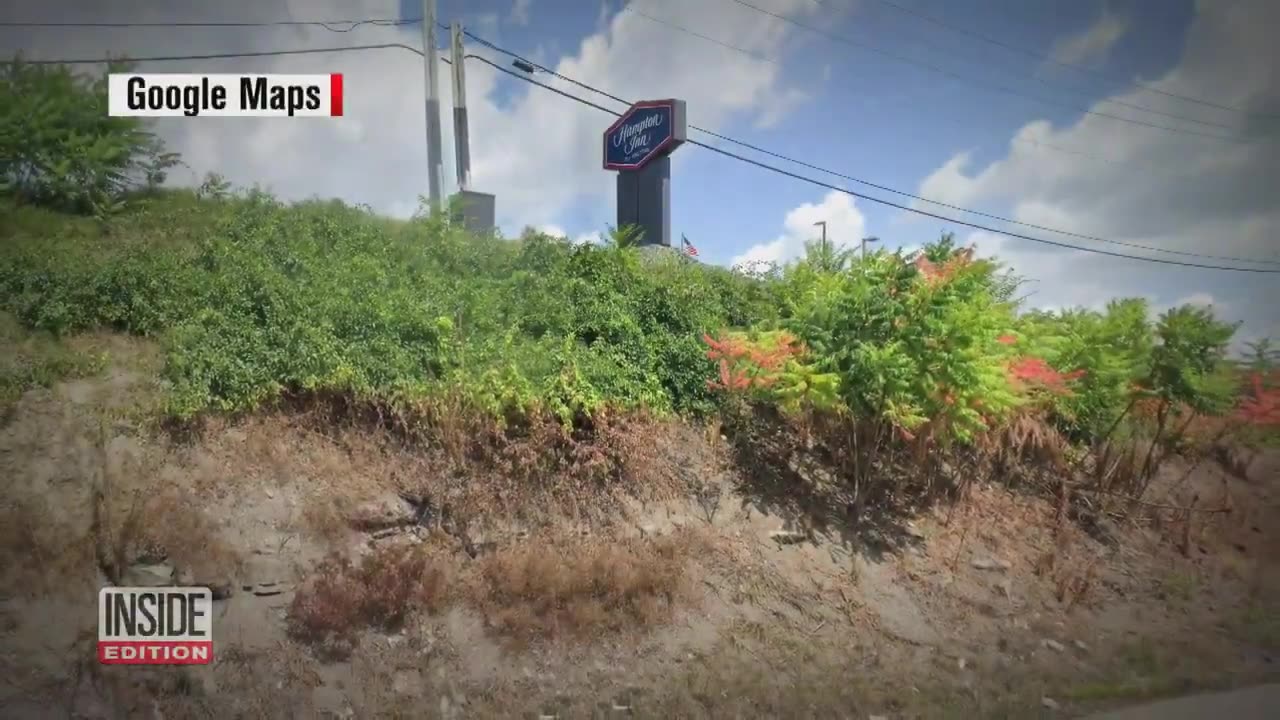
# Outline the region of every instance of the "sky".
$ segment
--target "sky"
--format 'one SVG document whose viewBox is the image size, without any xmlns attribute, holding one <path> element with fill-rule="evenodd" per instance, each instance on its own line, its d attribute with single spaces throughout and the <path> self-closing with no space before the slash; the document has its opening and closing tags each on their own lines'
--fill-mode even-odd
<svg viewBox="0 0 1280 720">
<path fill-rule="evenodd" d="M 628 0 L 439 0 L 439 17 L 561 74 L 629 100 L 676 97 L 687 101 L 689 123 L 833 172 L 837 176 L 724 143 L 691 130 L 691 136 L 835 187 L 943 216 L 928 217 L 762 169 L 687 144 L 673 153 L 672 234 L 688 236 L 705 263 L 793 260 L 825 220 L 830 242 L 847 247 L 873 236 L 884 249 L 917 247 L 948 231 L 1027 278 L 1028 306 L 1101 308 L 1111 298 L 1142 296 L 1157 310 L 1188 302 L 1213 306 L 1220 316 L 1243 324 L 1237 340 L 1280 335 L 1280 275 L 1179 267 L 1057 247 L 973 228 L 965 222 L 1080 247 L 1178 261 L 1280 270 L 1280 54 L 1270 30 L 1280 25 L 1280 3 L 1252 0 Z M 179 118 L 157 120 L 156 130 L 188 163 L 172 182 L 197 185 L 205 172 L 218 172 L 240 186 L 260 185 L 285 198 L 336 197 L 396 216 L 412 215 L 427 187 L 423 59 L 401 48 L 332 54 L 145 63 L 146 72 L 346 73 L 344 118 Z M 496 194 L 499 229 L 510 237 L 530 226 L 581 241 L 597 239 L 615 219 L 614 178 L 600 166 L 600 136 L 613 117 L 472 61 L 466 67 L 473 189 Z M 422 47 L 419 24 L 332 32 L 319 27 L 201 28 L 0 28 L 0 54 L 52 58 L 245 52 L 395 42 Z M 49 0 L 0 10 L 4 20 L 144 22 L 421 19 L 422 3 L 409 0 L 228 0 L 218 3 L 166 0 Z M 454 189 L 450 72 L 440 65 L 447 192 Z M 534 79 L 621 111 L 625 106 L 540 72 Z M 511 59 L 471 41 L 466 49 L 509 68 Z M 1270 260 L 1270 266 L 1132 248 Z M 1067 233 L 1005 223 L 990 214 Z"/>
</svg>

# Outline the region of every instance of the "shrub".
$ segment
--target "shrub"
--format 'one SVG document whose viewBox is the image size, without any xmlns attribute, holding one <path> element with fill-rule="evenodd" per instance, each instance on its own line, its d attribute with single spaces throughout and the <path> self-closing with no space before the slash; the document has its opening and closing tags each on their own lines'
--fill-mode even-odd
<svg viewBox="0 0 1280 720">
<path fill-rule="evenodd" d="M 1006 381 L 1004 361 L 1012 352 L 998 340 L 1013 324 L 1013 307 L 995 293 L 996 266 L 986 261 L 974 261 L 970 250 L 954 250 L 946 238 L 912 259 L 883 252 L 834 273 L 806 260 L 783 272 L 782 287 L 783 325 L 812 351 L 814 370 L 837 375 L 842 403 L 856 417 L 885 423 L 908 434 L 925 427 L 942 442 L 970 440 L 1018 404 Z"/>
</svg>

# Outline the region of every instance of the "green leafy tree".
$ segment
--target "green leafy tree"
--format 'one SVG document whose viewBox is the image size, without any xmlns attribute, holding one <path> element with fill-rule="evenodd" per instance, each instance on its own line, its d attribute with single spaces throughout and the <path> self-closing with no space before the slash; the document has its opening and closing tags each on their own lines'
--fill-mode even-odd
<svg viewBox="0 0 1280 720">
<path fill-rule="evenodd" d="M 167 171 L 180 162 L 177 154 L 166 152 L 160 140 L 147 130 L 143 119 L 107 116 L 107 76 L 90 77 L 75 74 L 68 67 L 25 64 L 18 59 L 0 68 L 0 177 L 6 191 L 27 201 L 103 218 L 122 209 L 124 192 L 136 187 L 155 188 L 165 181 Z M 107 72 L 121 72 L 128 69 L 124 64 L 112 63 Z"/>
</svg>

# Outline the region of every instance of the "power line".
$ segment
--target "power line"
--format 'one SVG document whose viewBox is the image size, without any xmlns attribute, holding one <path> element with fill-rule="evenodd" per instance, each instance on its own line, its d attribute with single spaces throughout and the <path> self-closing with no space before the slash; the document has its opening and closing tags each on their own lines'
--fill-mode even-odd
<svg viewBox="0 0 1280 720">
<path fill-rule="evenodd" d="M 688 143 L 737 160 L 795 179 L 857 198 L 916 214 L 1003 236 L 1079 251 L 1138 261 L 1204 269 L 1267 274 L 1280 274 L 1280 270 L 1235 267 L 1201 264 L 1161 258 L 1151 258 L 1080 246 L 1006 231 L 938 214 L 860 193 L 796 173 L 695 140 L 687 140 Z M 510 76 L 545 89 L 572 100 L 615 116 L 622 116 L 621 112 L 616 111 L 533 79 L 508 69 L 486 58 L 473 55 L 468 55 Z"/>
<path fill-rule="evenodd" d="M 1207 269 L 1243 272 L 1276 273 L 1280 271 L 1257 268 L 1242 268 L 1199 264 L 1159 258 L 1149 258 L 1085 247 L 1015 233 L 941 215 L 859 193 L 752 159 L 691 139 L 689 143 L 712 151 L 792 178 L 847 194 L 851 196 L 916 214 L 1014 238 L 1070 249 L 1135 260 Z M 174 61 L 314 54 L 396 48 L 423 55 L 423 51 L 399 42 L 368 45 L 289 50 L 149 57 L 125 59 L 130 62 Z M 919 197 L 811 165 L 696 126 L 689 126 L 698 131 L 776 157 L 840 177 L 935 204 L 1016 224 L 1039 227 Z M 481 56 L 469 54 L 465 58 L 478 60 L 504 73 L 615 116 L 621 113 L 516 73 Z M 1047 228 L 1041 228 L 1048 231 L 1156 251 L 1210 258 L 1219 257 L 1153 248 Z M 539 65 L 533 65 L 545 72 L 629 106 L 628 101 L 549 70 Z M 105 58 L 21 61 L 32 64 L 100 64 L 111 61 Z M 520 56 L 469 34 L 474 39 L 489 47 L 514 57 Z M 1274 261 L 1220 257 L 1236 261 L 1270 264 Z M 14 61 L 1 61 L 7 65 Z"/>
<path fill-rule="evenodd" d="M 0 60 L 0 64 L 65 65 L 103 64 L 114 62 L 123 62 L 127 63 L 219 59 L 317 54 L 396 48 L 410 51 L 421 56 L 423 51 L 401 43 L 381 43 L 379 44 L 286 50 L 188 55 L 83 59 L 27 60 Z"/>
<path fill-rule="evenodd" d="M 1164 125 L 1083 108 L 1056 100 L 1031 94 L 1001 85 L 992 84 L 948 70 L 944 68 L 846 37 L 757 6 L 743 0 L 731 0 L 737 4 L 849 46 L 874 52 L 902 63 L 910 64 L 977 87 L 1068 109 L 1085 114 L 1164 131 L 1235 143 L 1244 142 L 1238 138 Z"/>
<path fill-rule="evenodd" d="M 1049 55 L 1003 41 L 982 33 L 948 23 L 937 17 L 890 0 L 878 0 L 878 2 L 924 21 L 944 28 L 953 32 L 975 38 L 992 45 L 1003 48 L 1062 67 L 1094 75 L 1103 79 L 1136 87 L 1142 90 L 1217 109 L 1249 115 L 1259 115 L 1244 109 L 1163 90 L 1150 84 L 1130 79 L 1123 79 L 1118 76 L 1075 64 L 1059 60 Z M 826 0 L 813 0 L 824 5 Z M 1272 115 L 1262 114 L 1268 118 Z"/>
<path fill-rule="evenodd" d="M 346 33 L 366 25 L 385 27 L 395 27 L 418 24 L 422 20 L 366 19 L 349 19 L 343 20 L 308 21 L 223 22 L 64 22 L 60 21 L 42 22 L 0 22 L 0 27 L 32 27 L 91 28 L 172 28 L 183 27 L 238 28 L 261 27 L 302 26 L 318 26 L 335 33 Z M 349 26 L 344 28 L 336 27 L 342 25 Z"/>
<path fill-rule="evenodd" d="M 1095 101 L 1148 113 L 1159 116 L 1194 124 L 1236 132 L 1240 130 L 1239 126 L 1194 118 L 1179 114 L 1156 109 L 1125 100 L 1118 99 L 1113 97 L 1108 97 Z M 1094 100 L 1093 96 L 1090 92 L 1076 88 L 1063 88 L 1055 85 L 1038 76 L 1033 75 L 1032 79 L 1042 85 L 1079 96 L 1088 100 Z M 1063 63 L 1058 63 L 1048 56 L 1037 53 L 1030 53 L 1034 58 L 1070 67 L 1076 67 Z M 896 4 L 888 0 L 879 0 L 904 12 L 912 12 L 907 8 Z M 825 5 L 825 0 L 813 0 L 814 2 Z"/>
<path fill-rule="evenodd" d="M 694 31 L 672 22 L 654 17 L 634 8 L 631 3 L 622 8 L 622 12 L 628 12 L 653 22 L 741 53 L 750 58 L 774 64 L 779 63 L 775 59 L 755 53 Z M 1104 163 L 1120 165 L 1124 163 L 1105 157 L 1048 143 L 1014 136 L 1011 140 L 1041 148 L 1063 153 L 1092 159 Z M 949 114 L 946 118 L 955 120 Z"/>
<path fill-rule="evenodd" d="M 1280 265 L 1280 261 L 1226 256 L 1175 250 L 1110 239 L 1082 233 L 1054 228 L 968 208 L 931 199 L 853 176 L 801 160 L 691 124 L 690 128 L 715 138 L 782 160 L 836 177 L 919 201 L 1006 223 L 1080 239 L 1167 254 L 1237 262 Z M 532 66 L 559 79 L 627 106 L 632 105 L 630 101 L 527 60 L 513 52 L 467 32 L 467 36 L 496 51 L 528 63 Z"/>
<path fill-rule="evenodd" d="M 772 64 L 778 64 L 777 60 L 745 49 L 703 34 L 669 21 L 654 17 L 640 10 L 634 8 L 634 4 L 630 3 L 621 8 L 620 12 L 628 12 L 653 22 L 676 30 L 712 43 L 737 52 L 754 59 Z"/>
<path fill-rule="evenodd" d="M 1199 119 L 1155 109 L 1123 100 L 1112 98 L 1105 98 L 1098 101 L 1185 122 L 1234 132 L 1239 130 L 1238 126 Z M 758 57 L 748 51 L 701 34 L 673 23 L 653 17 L 641 11 L 634 9 L 631 5 L 627 5 L 621 10 L 631 12 L 654 22 L 658 23 L 748 55 Z M 1093 99 L 1088 93 L 1075 89 L 1056 88 L 1089 99 Z M 1042 84 L 1049 85 L 1039 78 L 1035 79 Z M 813 0 L 820 3 L 823 0 Z"/>
</svg>

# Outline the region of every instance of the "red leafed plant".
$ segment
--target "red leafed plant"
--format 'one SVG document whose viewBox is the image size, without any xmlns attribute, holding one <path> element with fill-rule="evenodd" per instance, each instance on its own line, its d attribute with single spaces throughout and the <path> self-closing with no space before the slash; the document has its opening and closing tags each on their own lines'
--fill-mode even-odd
<svg viewBox="0 0 1280 720">
<path fill-rule="evenodd" d="M 708 346 L 707 356 L 718 364 L 718 379 L 706 381 L 709 389 L 743 391 L 755 388 L 766 388 L 776 383 L 788 361 L 803 354 L 805 346 L 787 332 L 765 335 L 759 340 L 752 340 L 741 335 L 724 332 L 719 339 L 704 334 L 703 340 Z"/>
<path fill-rule="evenodd" d="M 914 265 L 929 284 L 934 285 L 942 283 L 948 280 L 961 268 L 971 262 L 974 248 L 970 247 L 956 253 L 941 264 L 933 262 L 923 254 L 914 259 Z"/>
<path fill-rule="evenodd" d="M 1247 424 L 1259 426 L 1273 426 L 1280 425 L 1280 387 L 1265 387 L 1261 373 L 1254 373 L 1251 378 L 1253 395 L 1242 397 L 1236 409 L 1236 418 Z"/>
<path fill-rule="evenodd" d="M 1053 368 L 1042 358 L 1027 356 L 1016 360 L 1011 363 L 1008 370 L 1011 378 L 1020 385 L 1040 388 L 1056 394 L 1064 394 L 1070 392 L 1067 383 L 1083 376 L 1085 370 L 1077 370 L 1065 373 L 1059 372 Z"/>
</svg>

